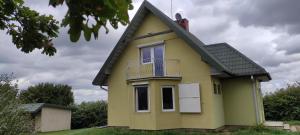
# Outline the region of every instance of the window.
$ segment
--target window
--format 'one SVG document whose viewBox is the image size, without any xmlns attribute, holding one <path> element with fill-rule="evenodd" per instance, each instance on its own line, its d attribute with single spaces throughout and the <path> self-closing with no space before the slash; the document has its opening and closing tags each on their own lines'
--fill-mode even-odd
<svg viewBox="0 0 300 135">
<path fill-rule="evenodd" d="M 218 94 L 222 94 L 221 86 L 222 85 L 218 84 Z"/>
<path fill-rule="evenodd" d="M 148 112 L 149 110 L 149 103 L 148 90 L 148 86 L 136 86 L 135 89 L 135 95 L 136 107 L 136 111 L 139 112 Z"/>
<path fill-rule="evenodd" d="M 164 46 L 162 45 L 154 45 L 156 46 L 146 47 L 140 48 L 140 55 L 141 63 L 144 64 L 154 63 L 155 61 L 158 62 L 163 62 L 164 54 Z"/>
<path fill-rule="evenodd" d="M 143 64 L 151 63 L 152 62 L 151 53 L 151 48 L 149 47 L 145 47 L 147 48 L 141 48 L 141 60 Z"/>
<path fill-rule="evenodd" d="M 218 95 L 222 94 L 221 87 L 221 85 L 219 84 L 214 83 L 213 85 L 214 93 L 215 94 L 220 94 Z"/>
<path fill-rule="evenodd" d="M 213 84 L 214 94 L 218 94 L 217 85 L 216 83 Z"/>
<path fill-rule="evenodd" d="M 174 88 L 171 86 L 165 86 L 161 88 L 162 92 L 162 110 L 165 111 L 175 111 L 174 96 Z"/>
</svg>

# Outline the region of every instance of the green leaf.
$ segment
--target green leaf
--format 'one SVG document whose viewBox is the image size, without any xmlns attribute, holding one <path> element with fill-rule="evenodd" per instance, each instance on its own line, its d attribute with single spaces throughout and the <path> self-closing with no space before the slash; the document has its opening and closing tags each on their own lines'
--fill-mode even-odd
<svg viewBox="0 0 300 135">
<path fill-rule="evenodd" d="M 87 25 L 84 25 L 83 28 L 84 36 L 86 40 L 86 41 L 90 41 L 91 37 L 92 31 Z"/>
<path fill-rule="evenodd" d="M 79 39 L 81 35 L 81 30 L 76 30 L 76 28 L 72 28 L 71 30 L 71 27 L 69 31 L 70 39 L 72 42 L 77 42 Z"/>
</svg>

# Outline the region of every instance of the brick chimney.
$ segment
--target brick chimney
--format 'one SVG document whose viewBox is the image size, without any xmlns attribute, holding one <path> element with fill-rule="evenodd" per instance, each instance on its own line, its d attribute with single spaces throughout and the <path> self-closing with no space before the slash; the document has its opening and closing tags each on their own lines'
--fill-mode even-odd
<svg viewBox="0 0 300 135">
<path fill-rule="evenodd" d="M 181 15 L 178 13 L 177 12 L 175 16 L 176 18 L 176 22 L 183 28 L 187 31 L 189 31 L 189 21 L 185 18 L 182 19 Z"/>
</svg>

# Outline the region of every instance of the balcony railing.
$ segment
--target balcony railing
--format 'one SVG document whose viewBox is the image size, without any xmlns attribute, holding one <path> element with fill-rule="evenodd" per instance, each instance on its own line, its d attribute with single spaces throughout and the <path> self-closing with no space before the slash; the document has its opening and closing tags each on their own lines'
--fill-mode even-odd
<svg viewBox="0 0 300 135">
<path fill-rule="evenodd" d="M 176 59 L 153 59 L 149 62 L 145 63 L 141 63 L 140 61 L 136 60 L 132 60 L 128 61 L 128 65 L 126 75 L 127 73 L 127 79 L 136 79 L 140 78 L 157 77 L 179 77 L 181 76 L 180 71 L 180 61 Z"/>
</svg>

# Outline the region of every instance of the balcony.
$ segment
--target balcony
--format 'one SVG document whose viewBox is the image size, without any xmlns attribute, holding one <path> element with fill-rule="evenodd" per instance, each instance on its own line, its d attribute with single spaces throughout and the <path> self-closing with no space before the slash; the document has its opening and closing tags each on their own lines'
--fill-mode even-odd
<svg viewBox="0 0 300 135">
<path fill-rule="evenodd" d="M 126 70 L 127 80 L 144 79 L 150 78 L 167 79 L 165 78 L 174 79 L 181 79 L 180 68 L 180 61 L 176 59 L 152 59 L 148 61 L 150 62 L 144 63 L 139 62 L 141 61 L 136 60 L 132 60 L 128 61 L 127 72 Z"/>
</svg>

